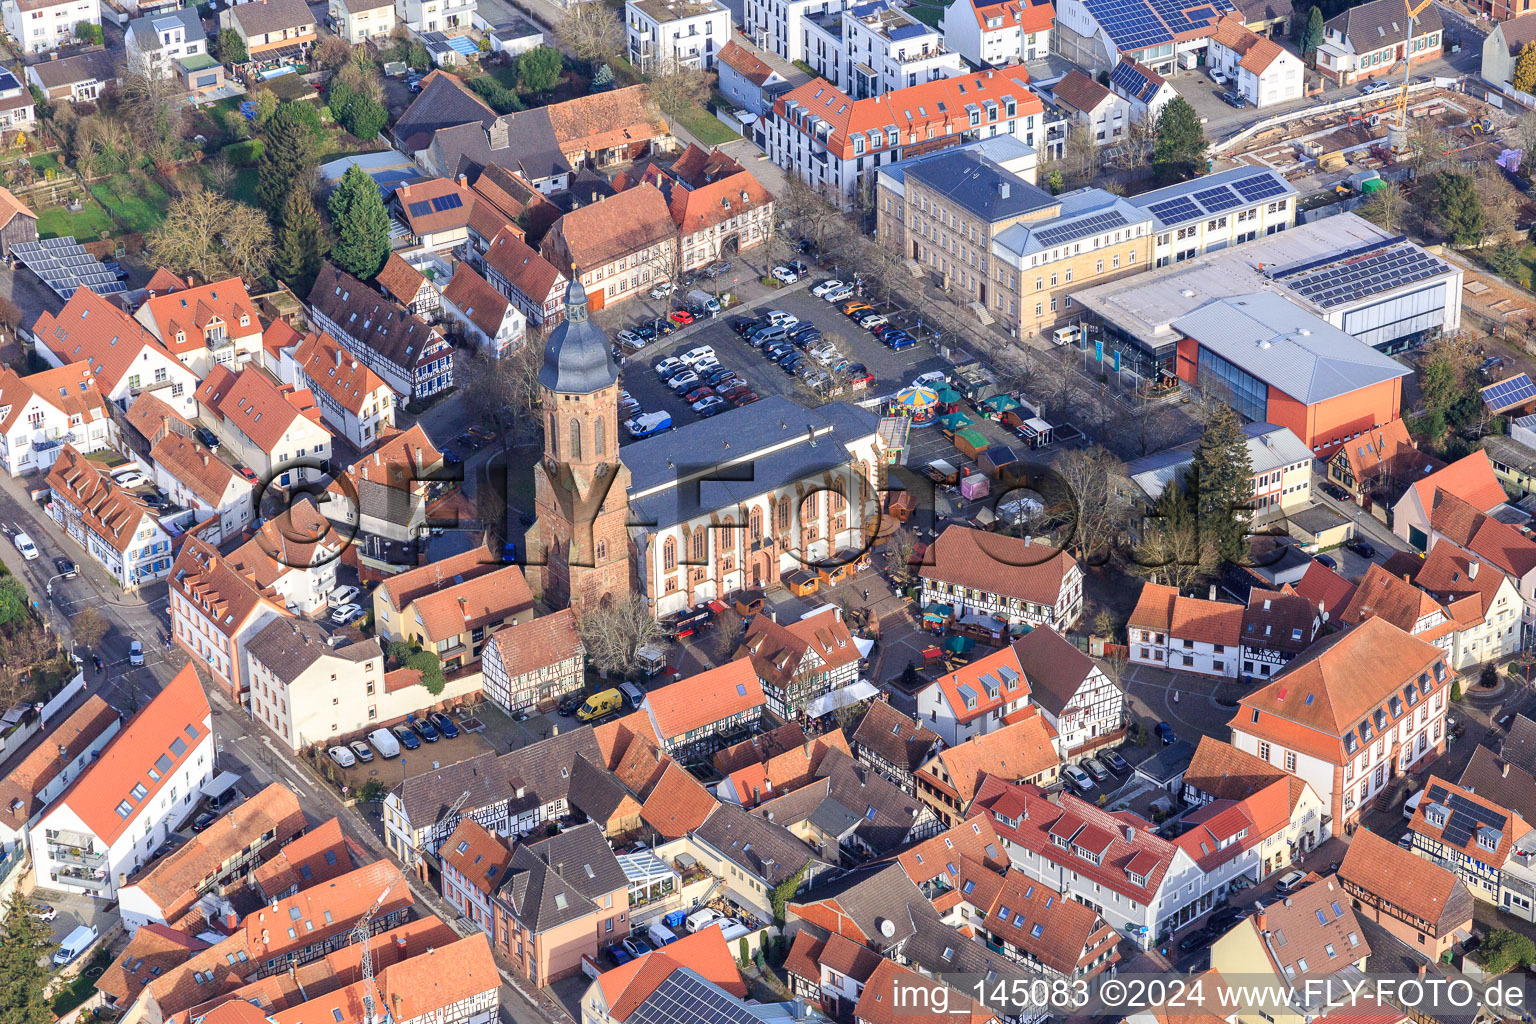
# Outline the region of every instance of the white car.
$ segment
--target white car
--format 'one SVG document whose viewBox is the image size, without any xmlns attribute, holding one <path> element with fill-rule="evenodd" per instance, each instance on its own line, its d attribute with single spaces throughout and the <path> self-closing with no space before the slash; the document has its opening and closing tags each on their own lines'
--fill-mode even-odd
<svg viewBox="0 0 1536 1024">
<path fill-rule="evenodd" d="M 150 480 L 142 474 L 137 472 L 130 472 L 114 478 L 114 483 L 123 488 L 132 489 L 150 485 Z"/>
<path fill-rule="evenodd" d="M 775 266 L 771 272 L 773 277 L 779 281 L 786 284 L 791 284 L 799 281 L 799 274 L 792 269 L 784 266 Z"/>
<path fill-rule="evenodd" d="M 36 560 L 40 554 L 34 543 L 25 532 L 19 532 L 13 536 L 13 543 L 25 560 Z"/>
<path fill-rule="evenodd" d="M 651 289 L 649 293 L 650 297 L 654 299 L 660 299 L 666 297 L 676 290 L 676 286 L 670 282 L 661 282 Z"/>
<path fill-rule="evenodd" d="M 332 761 L 342 768 L 352 768 L 356 763 L 356 758 L 352 751 L 342 746 L 334 746 L 328 749 L 327 754 Z"/>
<path fill-rule="evenodd" d="M 615 336 L 615 340 L 622 345 L 637 350 L 642 348 L 646 345 L 646 341 L 633 331 L 629 330 L 622 330 Z"/>
<path fill-rule="evenodd" d="M 842 357 L 840 352 L 834 347 L 828 347 L 811 353 L 812 358 L 818 363 L 823 366 L 830 366 Z"/>
<path fill-rule="evenodd" d="M 771 325 L 785 328 L 792 327 L 800 323 L 800 319 L 782 310 L 771 310 L 765 315 Z"/>
<path fill-rule="evenodd" d="M 137 667 L 145 665 L 145 658 L 144 649 L 141 641 L 136 639 L 130 642 L 129 655 L 129 662 L 131 666 Z"/>
<path fill-rule="evenodd" d="M 663 380 L 669 379 L 686 368 L 686 364 L 676 357 L 667 357 L 657 362 L 654 367 L 657 376 Z"/>
<path fill-rule="evenodd" d="M 827 292 L 822 297 L 826 302 L 833 303 L 843 301 L 854 297 L 854 289 L 850 286 L 845 284 L 840 287 Z"/>
<path fill-rule="evenodd" d="M 352 603 L 354 598 L 361 593 L 359 586 L 345 585 L 333 589 L 328 595 L 328 604 L 339 607 Z"/>
<path fill-rule="evenodd" d="M 331 621 L 338 625 L 345 625 L 363 615 L 363 609 L 357 603 L 349 603 L 335 609 L 330 616 Z"/>
<path fill-rule="evenodd" d="M 836 279 L 831 279 L 814 286 L 811 290 L 811 294 L 816 297 L 823 298 L 830 292 L 844 287 L 844 283 Z"/>
<path fill-rule="evenodd" d="M 936 389 L 944 387 L 948 382 L 947 375 L 941 371 L 930 371 L 915 378 L 911 384 L 915 387 L 925 387 Z"/>
<path fill-rule="evenodd" d="M 1229 81 L 1228 77 L 1220 71 L 1214 69 L 1210 71 L 1210 77 L 1213 82 L 1220 86 L 1226 86 Z"/>
<path fill-rule="evenodd" d="M 704 362 L 716 360 L 716 354 L 712 346 L 704 345 L 690 350 L 679 357 L 683 363 L 691 367 L 695 367 Z"/>
</svg>

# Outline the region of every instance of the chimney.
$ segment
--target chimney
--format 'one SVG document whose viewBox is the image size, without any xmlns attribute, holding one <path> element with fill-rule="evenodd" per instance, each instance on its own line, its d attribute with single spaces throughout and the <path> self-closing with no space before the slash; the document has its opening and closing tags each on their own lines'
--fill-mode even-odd
<svg viewBox="0 0 1536 1024">
<path fill-rule="evenodd" d="M 1003 181 L 998 184 L 998 191 L 1000 198 L 1005 199 L 1010 198 L 1011 192 L 1011 182 Z"/>
<path fill-rule="evenodd" d="M 1467 572 L 1468 580 L 1475 580 L 1478 574 L 1480 566 L 1479 561 L 1469 561 Z"/>
<path fill-rule="evenodd" d="M 1261 909 L 1255 914 L 1253 919 L 1258 932 L 1263 933 L 1267 931 L 1267 913 Z"/>
<path fill-rule="evenodd" d="M 1510 765 L 1506 762 L 1500 764 L 1500 771 L 1501 777 L 1508 778 Z"/>
<path fill-rule="evenodd" d="M 1209 587 L 1209 600 L 1214 601 L 1216 600 L 1217 592 L 1216 584 L 1212 583 Z"/>
<path fill-rule="evenodd" d="M 1126 825 L 1124 828 L 1124 837 L 1127 843 L 1134 842 L 1136 831 L 1134 826 Z"/>
<path fill-rule="evenodd" d="M 1427 965 L 1421 962 L 1418 966 L 1417 973 L 1418 979 L 1421 983 L 1425 980 L 1427 973 Z"/>
<path fill-rule="evenodd" d="M 462 187 L 467 187 L 467 176 L 461 173 L 457 177 L 457 183 Z"/>
<path fill-rule="evenodd" d="M 338 347 L 335 352 L 335 360 L 337 368 L 341 367 L 343 359 L 341 349 Z"/>
</svg>

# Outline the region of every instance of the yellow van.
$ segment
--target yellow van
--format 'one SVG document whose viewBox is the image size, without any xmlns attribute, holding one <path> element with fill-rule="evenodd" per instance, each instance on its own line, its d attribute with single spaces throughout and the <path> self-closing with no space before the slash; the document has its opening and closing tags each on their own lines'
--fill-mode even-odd
<svg viewBox="0 0 1536 1024">
<path fill-rule="evenodd" d="M 611 688 L 593 695 L 578 709 L 577 716 L 580 720 L 589 722 L 603 717 L 620 708 L 623 703 L 623 696 L 620 690 L 616 688 Z"/>
</svg>

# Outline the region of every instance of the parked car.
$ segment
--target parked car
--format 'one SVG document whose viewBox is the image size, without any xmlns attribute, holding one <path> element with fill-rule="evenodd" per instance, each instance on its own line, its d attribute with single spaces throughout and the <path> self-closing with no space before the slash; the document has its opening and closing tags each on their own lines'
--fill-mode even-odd
<svg viewBox="0 0 1536 1024">
<path fill-rule="evenodd" d="M 1373 558 L 1376 554 L 1376 549 L 1369 542 L 1359 538 L 1353 538 L 1344 544 L 1347 549 L 1364 558 Z"/>
<path fill-rule="evenodd" d="M 1067 780 L 1070 785 L 1081 793 L 1085 793 L 1093 789 L 1093 780 L 1077 765 L 1068 764 L 1063 767 L 1062 774 Z"/>
<path fill-rule="evenodd" d="M 729 323 L 733 331 L 740 337 L 744 337 L 751 331 L 761 326 L 766 326 L 766 321 L 758 318 L 744 317 L 733 317 Z"/>
<path fill-rule="evenodd" d="M 708 418 L 723 411 L 728 407 L 728 402 L 714 395 L 692 404 L 693 411 L 702 418 Z"/>
<path fill-rule="evenodd" d="M 659 299 L 664 298 L 669 295 L 675 290 L 676 286 L 670 282 L 660 282 L 650 290 L 649 296 L 654 299 Z"/>
<path fill-rule="evenodd" d="M 712 346 L 705 345 L 694 348 L 680 355 L 682 362 L 690 366 L 694 366 L 707 360 L 714 360 L 716 355 L 715 351 Z"/>
<path fill-rule="evenodd" d="M 645 940 L 633 935 L 622 940 L 623 947 L 633 956 L 641 956 L 651 952 L 651 947 Z"/>
<path fill-rule="evenodd" d="M 770 310 L 766 315 L 768 322 L 775 326 L 788 328 L 792 327 L 800 322 L 799 318 L 782 310 Z"/>
<path fill-rule="evenodd" d="M 844 283 L 837 279 L 829 279 L 814 286 L 811 290 L 812 295 L 819 298 L 825 298 L 828 293 L 845 287 Z"/>
<path fill-rule="evenodd" d="M 1084 759 L 1080 764 L 1093 778 L 1097 782 L 1101 783 L 1109 780 L 1113 777 L 1108 770 L 1094 758 L 1090 757 Z"/>
<path fill-rule="evenodd" d="M 373 761 L 375 756 L 371 748 L 364 742 L 360 740 L 356 740 L 346 744 L 360 763 L 368 763 Z"/>
<path fill-rule="evenodd" d="M 680 394 L 701 383 L 701 379 L 692 369 L 684 369 L 665 381 L 674 391 Z"/>
<path fill-rule="evenodd" d="M 683 363 L 681 359 L 674 357 L 667 357 L 657 362 L 653 368 L 658 377 L 662 380 L 666 380 L 687 368 L 687 364 Z"/>
<path fill-rule="evenodd" d="M 246 466 L 239 466 L 238 471 L 244 479 L 251 483 L 258 483 L 259 479 L 253 470 Z"/>
<path fill-rule="evenodd" d="M 728 378 L 736 377 L 735 372 L 722 367 L 709 373 L 705 378 L 708 383 L 712 385 L 716 384 Z"/>
<path fill-rule="evenodd" d="M 672 424 L 671 415 L 664 411 L 660 411 L 633 417 L 625 422 L 625 427 L 632 437 L 639 439 L 651 436 L 669 428 Z"/>
<path fill-rule="evenodd" d="M 352 602 L 360 593 L 360 588 L 352 585 L 344 585 L 334 588 L 328 595 L 328 603 L 337 606 L 342 606 Z"/>
<path fill-rule="evenodd" d="M 1323 482 L 1320 487 L 1324 494 L 1340 502 L 1351 502 L 1352 499 L 1348 491 L 1336 484 L 1329 482 Z"/>
<path fill-rule="evenodd" d="M 419 719 L 412 715 L 407 717 L 407 724 L 425 743 L 436 743 L 441 737 L 435 727 L 427 719 Z"/>
<path fill-rule="evenodd" d="M 142 474 L 137 472 L 128 472 L 112 479 L 119 486 L 128 489 L 134 489 L 150 485 L 150 480 Z"/>
<path fill-rule="evenodd" d="M 355 603 L 348 603 L 337 608 L 331 613 L 330 620 L 337 625 L 347 625 L 364 614 L 362 607 Z"/>
<path fill-rule="evenodd" d="M 1132 769 L 1130 765 L 1117 751 L 1109 751 L 1098 756 L 1111 770 L 1117 772 L 1128 772 Z"/>
<path fill-rule="evenodd" d="M 1155 728 L 1155 732 L 1163 745 L 1171 745 L 1177 741 L 1177 736 L 1172 726 L 1165 721 L 1158 723 Z"/>
<path fill-rule="evenodd" d="M 888 323 L 887 319 L 878 313 L 866 312 L 856 318 L 856 322 L 862 327 L 868 329 Z"/>
<path fill-rule="evenodd" d="M 888 336 L 885 343 L 893 351 L 900 351 L 914 346 L 916 342 L 914 338 L 904 332 L 898 336 Z"/>
<path fill-rule="evenodd" d="M 1186 935 L 1178 944 L 1181 951 L 1188 952 L 1205 947 L 1216 937 L 1216 933 L 1208 927 L 1203 927 Z"/>
<path fill-rule="evenodd" d="M 434 712 L 429 715 L 429 719 L 445 738 L 452 739 L 457 738 L 460 734 L 460 730 L 448 715 L 442 712 Z"/>
<path fill-rule="evenodd" d="M 1337 562 L 1333 557 L 1325 553 L 1318 553 L 1313 556 L 1313 560 L 1329 569 L 1337 569 Z"/>
<path fill-rule="evenodd" d="M 853 363 L 841 368 L 851 387 L 858 388 L 865 387 L 874 381 L 874 376 L 863 363 Z M 838 369 L 834 364 L 834 372 Z"/>
<path fill-rule="evenodd" d="M 853 299 L 842 304 L 840 308 L 845 315 L 852 317 L 862 312 L 872 310 L 872 307 L 866 302 L 861 299 Z"/>
<path fill-rule="evenodd" d="M 78 576 L 78 569 L 75 563 L 67 557 L 59 556 L 52 561 L 58 575 L 64 578 L 74 578 Z"/>
<path fill-rule="evenodd" d="M 342 746 L 333 746 L 327 750 L 327 755 L 334 763 L 343 768 L 352 768 L 356 763 L 356 759 L 351 750 Z"/>
<path fill-rule="evenodd" d="M 634 957 L 620 945 L 616 944 L 605 947 L 609 955 L 617 965 L 622 966 L 632 961 Z"/>
<path fill-rule="evenodd" d="M 785 284 L 791 284 L 797 282 L 800 276 L 798 273 L 786 266 L 777 266 L 772 269 L 771 274 L 775 279 Z"/>
<path fill-rule="evenodd" d="M 584 704 L 587 698 L 585 691 L 578 691 L 560 700 L 557 708 L 558 714 L 563 717 L 571 717 Z"/>
<path fill-rule="evenodd" d="M 408 750 L 415 750 L 421 747 L 421 739 L 411 730 L 403 726 L 395 726 L 391 731 L 402 747 Z"/>
<path fill-rule="evenodd" d="M 195 818 L 191 827 L 193 832 L 200 832 L 205 830 L 213 824 L 218 819 L 218 815 L 210 812 L 204 812 Z"/>
<path fill-rule="evenodd" d="M 625 329 L 618 332 L 615 339 L 619 344 L 637 349 L 643 347 L 647 343 L 645 339 L 632 330 Z"/>
<path fill-rule="evenodd" d="M 1247 100 L 1240 94 L 1234 91 L 1229 90 L 1220 93 L 1219 98 L 1225 103 L 1235 108 L 1241 108 L 1247 105 Z"/>
<path fill-rule="evenodd" d="M 43 922 L 52 922 L 57 916 L 58 912 L 56 908 L 48 904 L 37 902 L 33 902 L 28 905 L 28 913 L 35 918 Z"/>
<path fill-rule="evenodd" d="M 675 311 L 670 314 L 670 318 L 673 322 L 684 326 L 691 325 L 694 321 L 694 317 L 692 313 L 687 310 L 684 309 Z"/>
<path fill-rule="evenodd" d="M 1212 80 L 1217 86 L 1226 86 L 1230 79 L 1220 70 L 1212 68 L 1209 73 Z"/>
<path fill-rule="evenodd" d="M 1505 367 L 1505 361 L 1502 356 L 1492 355 L 1484 359 L 1478 368 L 1478 373 L 1483 376 L 1488 377 L 1496 375 L 1496 371 L 1502 371 Z"/>
<path fill-rule="evenodd" d="M 760 398 L 755 392 L 749 390 L 730 399 L 732 407 L 739 408 L 760 400 Z"/>
<path fill-rule="evenodd" d="M 217 434 L 204 427 L 197 427 L 194 431 L 195 439 L 213 451 L 217 451 L 221 445 L 221 441 Z"/>
<path fill-rule="evenodd" d="M 683 395 L 684 400 L 691 404 L 700 402 L 707 398 L 714 396 L 715 392 L 709 385 L 700 385 Z"/>
<path fill-rule="evenodd" d="M 1299 889 L 1306 875 L 1300 870 L 1293 870 L 1283 875 L 1277 882 L 1276 892 L 1282 895 L 1288 895 Z"/>
<path fill-rule="evenodd" d="M 854 289 L 850 286 L 846 284 L 828 292 L 821 298 L 830 303 L 835 303 L 849 299 L 854 296 Z"/>
</svg>

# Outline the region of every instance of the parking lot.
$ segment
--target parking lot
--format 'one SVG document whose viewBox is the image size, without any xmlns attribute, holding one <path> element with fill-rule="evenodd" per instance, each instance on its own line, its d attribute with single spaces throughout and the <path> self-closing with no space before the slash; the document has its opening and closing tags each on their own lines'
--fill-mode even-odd
<svg viewBox="0 0 1536 1024">
<path fill-rule="evenodd" d="M 710 321 L 684 328 L 626 357 L 621 374 L 621 385 L 638 401 L 643 412 L 665 411 L 670 414 L 675 428 L 698 418 L 684 399 L 672 393 L 651 368 L 664 357 L 677 355 L 704 344 L 713 347 L 719 364 L 738 373 L 758 396 L 787 395 L 807 405 L 818 404 L 822 399 L 734 334 L 729 325 L 734 317 L 756 317 L 778 309 L 815 325 L 846 357 L 863 364 L 876 379 L 863 389 L 845 391 L 837 400 L 861 402 L 896 391 L 924 372 L 946 369 L 948 364 L 924 343 L 895 353 L 842 314 L 837 306 L 812 296 L 808 285 L 826 277 L 814 274 L 810 280 L 786 289 L 758 303 L 731 308 Z M 637 301 L 631 323 L 642 323 L 661 313 L 662 303 L 650 300 Z M 878 311 L 881 304 L 871 301 Z"/>
</svg>

